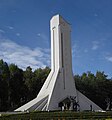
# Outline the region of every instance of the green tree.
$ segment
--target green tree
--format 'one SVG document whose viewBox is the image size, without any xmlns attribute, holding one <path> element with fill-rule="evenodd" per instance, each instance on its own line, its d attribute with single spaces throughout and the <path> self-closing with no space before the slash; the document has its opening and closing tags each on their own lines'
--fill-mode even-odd
<svg viewBox="0 0 112 120">
<path fill-rule="evenodd" d="M 29 101 L 34 98 L 34 96 L 33 93 L 34 95 L 33 90 L 33 83 L 34 85 L 33 76 L 34 76 L 32 70 L 32 69 L 29 65 L 24 72 L 24 81 L 27 88 L 27 101 Z"/>
<path fill-rule="evenodd" d="M 10 73 L 9 68 L 7 64 L 7 63 L 2 60 L 0 60 L 0 111 L 6 111 L 8 108 L 8 99 L 9 91 L 8 93 L 9 85 Z"/>
<path fill-rule="evenodd" d="M 13 109 L 21 105 L 24 99 L 24 94 L 25 92 L 24 87 L 23 74 L 23 70 L 18 68 L 18 66 L 14 64 L 12 64 L 9 66 L 10 72 L 10 80 L 9 84 L 10 88 L 10 104 L 12 109 L 13 107 Z"/>
<path fill-rule="evenodd" d="M 97 75 L 95 75 L 90 72 L 84 73 L 80 76 L 78 75 L 74 76 L 74 78 L 76 82 L 77 89 L 80 91 L 90 99 L 97 104 L 103 109 L 105 110 L 106 109 L 111 110 L 112 108 L 112 80 L 106 78 L 109 76 L 105 75 L 105 73 L 103 72 L 97 71 L 96 74 Z"/>
<path fill-rule="evenodd" d="M 36 97 L 40 90 L 48 75 L 50 71 L 51 70 L 47 67 L 43 69 L 39 68 L 40 69 L 36 69 L 33 73 L 31 67 L 27 67 L 26 70 L 25 72 L 24 70 L 24 77 L 25 85 L 27 86 L 28 90 L 28 94 L 30 94 L 29 98 L 28 96 L 28 101 Z"/>
</svg>

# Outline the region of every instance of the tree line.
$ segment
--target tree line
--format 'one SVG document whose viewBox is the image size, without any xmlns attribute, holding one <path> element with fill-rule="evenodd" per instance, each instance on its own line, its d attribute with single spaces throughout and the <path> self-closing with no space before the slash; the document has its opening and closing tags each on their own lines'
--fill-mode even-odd
<svg viewBox="0 0 112 120">
<path fill-rule="evenodd" d="M 50 72 L 50 68 L 48 67 L 41 69 L 43 68 L 39 68 L 33 71 L 32 72 L 32 68 L 29 66 L 24 70 L 20 69 L 17 65 L 13 64 L 8 65 L 7 63 L 2 60 L 0 60 L 0 111 L 12 111 L 22 105 L 26 103 L 36 97 L 39 92 L 49 73 Z M 93 101 L 98 105 L 105 110 L 111 110 L 112 108 L 112 79 L 108 79 L 104 72 L 97 71 L 95 76 L 94 74 L 90 72 L 84 73 L 81 75 L 75 75 L 74 78 L 76 85 L 77 89 Z"/>
<path fill-rule="evenodd" d="M 90 72 L 84 73 L 80 76 L 79 75 L 75 75 L 74 78 L 76 85 L 77 89 L 86 96 L 90 99 L 95 103 L 100 106 L 103 110 L 112 110 L 112 78 L 110 79 L 108 79 L 108 77 L 104 72 L 98 71 L 97 71 L 95 75 L 89 71 Z"/>
</svg>

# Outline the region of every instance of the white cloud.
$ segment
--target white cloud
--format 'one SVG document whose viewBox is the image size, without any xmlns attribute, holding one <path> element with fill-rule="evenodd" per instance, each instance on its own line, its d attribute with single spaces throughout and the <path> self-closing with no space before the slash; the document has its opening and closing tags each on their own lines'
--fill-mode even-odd
<svg viewBox="0 0 112 120">
<path fill-rule="evenodd" d="M 48 37 L 43 33 L 39 33 L 36 35 L 44 40 L 48 40 Z"/>
<path fill-rule="evenodd" d="M 111 62 L 112 62 L 112 56 L 108 57 L 110 56 L 106 57 L 105 56 L 106 60 L 107 60 Z"/>
<path fill-rule="evenodd" d="M 98 49 L 98 45 L 93 45 L 92 48 L 92 50 L 97 50 Z"/>
<path fill-rule="evenodd" d="M 92 44 L 92 50 L 97 50 L 99 47 L 99 42 L 97 41 L 93 41 Z"/>
<path fill-rule="evenodd" d="M 7 26 L 8 29 L 13 30 L 14 28 L 15 27 L 9 26 Z"/>
<path fill-rule="evenodd" d="M 41 34 L 39 33 L 36 35 L 40 37 Z"/>
<path fill-rule="evenodd" d="M 72 54 L 75 54 L 77 51 L 77 45 L 75 43 L 72 47 Z"/>
<path fill-rule="evenodd" d="M 16 33 L 16 37 L 17 35 L 19 38 L 20 34 L 21 33 Z"/>
<path fill-rule="evenodd" d="M 93 15 L 96 17 L 98 17 L 98 14 L 96 13 Z"/>
<path fill-rule="evenodd" d="M 0 33 L 5 33 L 5 31 L 1 29 L 0 28 Z"/>
<path fill-rule="evenodd" d="M 49 65 L 50 61 L 50 53 L 48 49 L 46 50 L 47 49 L 37 48 L 31 49 L 31 48 L 24 46 L 22 46 L 10 40 L 3 39 L 1 40 L 0 38 L 0 59 L 2 59 L 8 63 L 10 64 L 11 63 L 17 64 L 20 68 L 24 69 L 28 66 L 31 66 L 33 70 L 40 67 L 42 68 Z"/>
<path fill-rule="evenodd" d="M 77 58 L 75 57 L 81 57 L 80 54 L 80 50 L 77 44 L 74 44 L 72 47 L 72 53 L 73 57 Z"/>
<path fill-rule="evenodd" d="M 88 53 L 88 50 L 86 49 L 85 48 L 84 53 Z"/>
</svg>

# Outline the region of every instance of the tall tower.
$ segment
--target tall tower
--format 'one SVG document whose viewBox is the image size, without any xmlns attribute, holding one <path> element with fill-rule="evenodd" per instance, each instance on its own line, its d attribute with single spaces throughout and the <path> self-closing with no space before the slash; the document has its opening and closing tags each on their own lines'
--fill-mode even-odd
<svg viewBox="0 0 112 120">
<path fill-rule="evenodd" d="M 53 110 L 59 110 L 63 109 L 74 110 L 91 110 L 89 109 L 97 110 L 101 110 L 101 108 L 94 103 L 81 93 L 80 92 L 76 90 L 75 83 L 73 78 L 72 67 L 71 47 L 71 29 L 70 24 L 63 19 L 60 15 L 55 15 L 57 16 L 53 16 L 50 22 L 51 38 L 51 71 L 44 84 L 36 98 L 17 109 L 14 111 L 31 111 L 38 110 L 42 111 Z"/>
</svg>

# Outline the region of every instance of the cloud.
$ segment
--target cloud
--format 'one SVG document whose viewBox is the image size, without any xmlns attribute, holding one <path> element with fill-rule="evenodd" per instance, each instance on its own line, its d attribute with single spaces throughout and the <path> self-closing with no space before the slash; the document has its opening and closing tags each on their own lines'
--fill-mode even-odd
<svg viewBox="0 0 112 120">
<path fill-rule="evenodd" d="M 13 30 L 14 28 L 15 27 L 9 26 L 7 26 L 8 29 Z"/>
<path fill-rule="evenodd" d="M 80 51 L 78 45 L 76 44 L 75 43 L 72 47 L 72 53 L 73 57 L 76 57 L 74 58 L 78 57 L 77 58 L 82 56 L 80 56 Z"/>
<path fill-rule="evenodd" d="M 0 28 L 0 33 L 5 33 L 5 31 L 1 29 Z"/>
<path fill-rule="evenodd" d="M 92 50 L 97 50 L 98 49 L 98 45 L 93 45 L 92 48 Z"/>
<path fill-rule="evenodd" d="M 43 33 L 38 33 L 37 36 L 44 40 L 48 40 L 48 37 Z"/>
<path fill-rule="evenodd" d="M 2 59 L 8 63 L 11 64 L 9 63 L 13 63 L 17 65 L 21 68 L 24 69 L 28 66 L 31 66 L 33 70 L 41 67 L 42 68 L 46 67 L 44 66 L 49 66 L 50 64 L 50 53 L 49 51 L 51 50 L 47 49 L 37 48 L 32 49 L 26 46 L 22 46 L 8 39 L 3 39 L 1 40 L 0 38 L 0 59 Z"/>
<path fill-rule="evenodd" d="M 88 53 L 88 50 L 86 49 L 85 48 L 84 53 Z"/>
<path fill-rule="evenodd" d="M 99 42 L 97 41 L 93 41 L 92 44 L 92 48 L 91 49 L 93 50 L 97 50 L 99 47 Z"/>
<path fill-rule="evenodd" d="M 107 56 L 109 57 L 105 57 L 105 59 L 111 62 L 112 62 L 112 56 Z"/>
<path fill-rule="evenodd" d="M 41 34 L 39 33 L 36 35 L 40 37 Z"/>
<path fill-rule="evenodd" d="M 72 47 L 72 53 L 73 55 L 76 54 L 77 50 L 77 45 L 75 43 Z"/>
<path fill-rule="evenodd" d="M 93 15 L 96 17 L 98 17 L 98 14 L 96 13 Z"/>
<path fill-rule="evenodd" d="M 0 38 L 2 38 L 4 36 L 5 32 L 4 30 L 0 29 Z"/>
<path fill-rule="evenodd" d="M 21 33 L 16 33 L 16 37 L 17 35 L 19 38 L 20 34 Z"/>
</svg>

